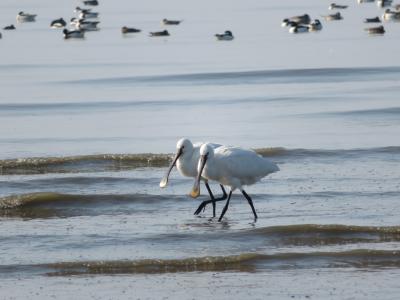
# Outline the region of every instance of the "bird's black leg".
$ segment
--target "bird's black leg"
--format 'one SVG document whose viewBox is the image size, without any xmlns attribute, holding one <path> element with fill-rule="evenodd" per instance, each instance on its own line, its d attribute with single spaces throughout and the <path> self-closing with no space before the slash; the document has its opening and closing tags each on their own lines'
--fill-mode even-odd
<svg viewBox="0 0 400 300">
<path fill-rule="evenodd" d="M 222 190 L 223 194 L 222 197 L 221 197 L 217 199 L 225 200 L 227 197 L 228 196 L 223 185 L 220 184 L 220 186 Z"/>
<path fill-rule="evenodd" d="M 255 219 L 256 221 L 258 217 L 255 210 L 252 199 L 251 198 L 243 189 L 242 192 L 242 193 L 247 200 L 249 204 L 250 205 L 254 215 Z"/>
<path fill-rule="evenodd" d="M 222 212 L 218 221 L 221 222 L 222 219 L 228 208 L 230 200 L 232 194 L 232 190 L 231 190 L 228 196 L 228 198 L 225 206 Z"/>
<path fill-rule="evenodd" d="M 204 211 L 207 204 L 213 203 L 213 215 L 215 218 L 215 202 L 222 201 L 226 199 L 227 198 L 227 194 L 223 186 L 221 185 L 220 185 L 223 192 L 223 193 L 222 197 L 218 198 L 214 198 L 214 197 L 208 184 L 206 184 L 207 189 L 209 192 L 211 199 L 211 200 L 204 201 L 200 204 L 198 208 L 195 212 L 194 214 L 197 215 L 203 210 Z"/>
<path fill-rule="evenodd" d="M 210 195 L 211 200 L 213 208 L 213 217 L 215 217 L 216 213 L 216 206 L 215 199 L 213 195 L 209 185 L 207 181 L 206 180 L 205 185 Z M 204 208 L 205 210 L 205 206 L 206 206 L 205 204 Z"/>
</svg>

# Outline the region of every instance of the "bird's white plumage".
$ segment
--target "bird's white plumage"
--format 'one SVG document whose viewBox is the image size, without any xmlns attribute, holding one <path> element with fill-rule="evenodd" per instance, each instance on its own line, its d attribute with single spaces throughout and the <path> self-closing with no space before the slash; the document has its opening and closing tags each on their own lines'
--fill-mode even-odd
<svg viewBox="0 0 400 300">
<path fill-rule="evenodd" d="M 197 174 L 198 174 L 197 169 L 197 165 L 199 160 L 200 154 L 200 148 L 204 143 L 200 142 L 193 144 L 189 139 L 183 138 L 178 141 L 176 146 L 178 158 L 176 160 L 176 165 L 179 172 L 182 176 L 196 178 Z M 170 166 L 166 174 L 163 178 L 160 183 L 160 187 L 164 187 L 167 185 L 168 181 L 169 174 L 174 166 L 174 161 Z M 217 148 L 221 146 L 220 144 L 212 143 L 207 144 L 212 148 Z"/>
<path fill-rule="evenodd" d="M 177 168 L 181 175 L 188 177 L 192 177 L 194 178 L 198 175 L 197 169 L 197 165 L 199 160 L 200 154 L 200 148 L 204 143 L 200 142 L 192 144 L 190 140 L 186 139 L 181 139 L 177 144 L 177 149 L 183 146 L 182 155 L 178 159 L 176 164 Z M 210 147 L 214 149 L 220 147 L 220 144 L 211 143 L 207 143 Z"/>
<path fill-rule="evenodd" d="M 279 167 L 274 163 L 264 158 L 253 151 L 235 147 L 228 147 L 222 146 L 214 149 L 207 144 L 203 144 L 200 149 L 200 157 L 198 165 L 198 175 L 196 179 L 190 195 L 194 198 L 198 197 L 200 193 L 200 176 L 207 180 L 211 180 L 216 181 L 223 185 L 227 185 L 231 188 L 225 205 L 218 220 L 221 221 L 228 208 L 232 193 L 235 189 L 239 189 L 247 200 L 252 210 L 255 221 L 258 217 L 251 198 L 242 187 L 253 184 L 269 174 L 275 172 L 279 171 Z"/>
<path fill-rule="evenodd" d="M 91 12 L 92 11 L 88 12 L 80 12 L 79 14 L 79 18 L 82 19 L 91 19 L 98 18 L 99 13 L 95 12 Z"/>
<path fill-rule="evenodd" d="M 309 31 L 309 28 L 306 26 L 300 26 L 296 25 L 298 26 L 293 26 L 289 28 L 289 32 L 292 33 L 305 33 Z"/>
<path fill-rule="evenodd" d="M 203 144 L 200 149 L 200 155 L 207 155 L 207 160 L 202 173 L 202 177 L 219 182 L 224 185 L 228 185 L 234 190 L 237 188 L 241 189 L 245 185 L 250 185 L 255 183 L 269 174 L 279 171 L 279 167 L 274 163 L 259 155 L 253 151 L 235 147 L 228 147 L 222 146 L 215 149 L 206 144 Z M 198 171 L 200 171 L 200 161 L 198 167 Z"/>
</svg>

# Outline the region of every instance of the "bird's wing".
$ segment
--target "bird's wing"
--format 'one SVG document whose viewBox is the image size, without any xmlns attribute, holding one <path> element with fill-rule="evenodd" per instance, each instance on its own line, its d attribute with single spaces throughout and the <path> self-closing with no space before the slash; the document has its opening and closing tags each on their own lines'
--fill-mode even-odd
<svg viewBox="0 0 400 300">
<path fill-rule="evenodd" d="M 215 149 L 222 146 L 221 144 L 208 142 L 197 142 L 193 144 L 194 147 L 198 147 L 199 148 L 204 144 L 206 143 L 211 146 L 211 148 Z"/>
<path fill-rule="evenodd" d="M 279 170 L 278 166 L 272 162 L 262 157 L 253 151 L 239 148 L 231 147 L 221 147 L 216 150 L 216 155 L 220 164 L 221 171 L 226 170 L 227 175 L 239 178 L 257 178 L 259 179 L 271 173 L 275 172 Z"/>
</svg>

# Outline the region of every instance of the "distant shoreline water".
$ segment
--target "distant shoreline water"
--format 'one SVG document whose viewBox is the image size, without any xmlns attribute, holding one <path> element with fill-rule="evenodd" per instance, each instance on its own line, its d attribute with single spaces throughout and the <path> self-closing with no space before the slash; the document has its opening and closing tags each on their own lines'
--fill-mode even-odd
<svg viewBox="0 0 400 300">
<path fill-rule="evenodd" d="M 101 154 L 70 156 L 50 157 L 30 157 L 0 160 L 0 175 L 27 174 L 66 173 L 117 171 L 148 167 L 166 167 L 173 157 L 172 153 L 166 154 L 142 153 L 140 154 Z M 400 146 L 387 146 L 389 147 L 326 150 L 322 149 L 288 149 L 281 147 L 264 148 L 254 149 L 255 152 L 263 156 L 279 159 L 314 158 L 332 158 L 343 159 L 358 158 L 372 156 L 380 156 L 383 160 L 385 155 L 396 155 L 400 154 Z"/>
</svg>

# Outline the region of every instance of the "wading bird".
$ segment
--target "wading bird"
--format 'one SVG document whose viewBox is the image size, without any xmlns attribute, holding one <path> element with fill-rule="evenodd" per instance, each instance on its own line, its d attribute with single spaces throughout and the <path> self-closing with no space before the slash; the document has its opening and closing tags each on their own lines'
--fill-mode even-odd
<svg viewBox="0 0 400 300">
<path fill-rule="evenodd" d="M 251 197 L 245 191 L 243 185 L 251 185 L 257 182 L 264 177 L 271 173 L 279 171 L 279 167 L 274 163 L 259 155 L 253 151 L 235 147 L 228 147 L 222 146 L 215 149 L 208 144 L 203 144 L 200 149 L 200 158 L 198 164 L 198 174 L 190 195 L 194 198 L 198 197 L 200 193 L 200 180 L 202 177 L 208 180 L 216 181 L 223 185 L 230 186 L 230 190 L 226 204 L 218 220 L 221 221 L 228 208 L 230 199 L 233 191 L 239 189 L 247 200 L 253 212 L 255 220 L 257 220 L 257 215 Z"/>
<path fill-rule="evenodd" d="M 200 148 L 203 143 L 199 143 L 193 144 L 189 139 L 181 138 L 177 143 L 176 147 L 177 151 L 175 156 L 166 173 L 160 182 L 160 187 L 163 188 L 167 186 L 170 173 L 175 165 L 176 164 L 177 168 L 181 175 L 188 177 L 196 178 L 198 174 L 197 173 L 197 167 L 200 155 Z M 199 214 L 205 207 L 208 203 L 212 203 L 213 207 L 213 215 L 215 218 L 216 212 L 215 213 L 216 206 L 214 202 L 224 200 L 227 198 L 227 194 L 222 184 L 220 185 L 223 193 L 223 196 L 219 198 L 215 198 L 210 188 L 207 180 L 205 180 L 205 185 L 210 196 L 211 200 L 202 202 L 194 214 Z M 217 148 L 221 146 L 220 144 L 208 143 L 208 147 L 211 149 Z"/>
</svg>

